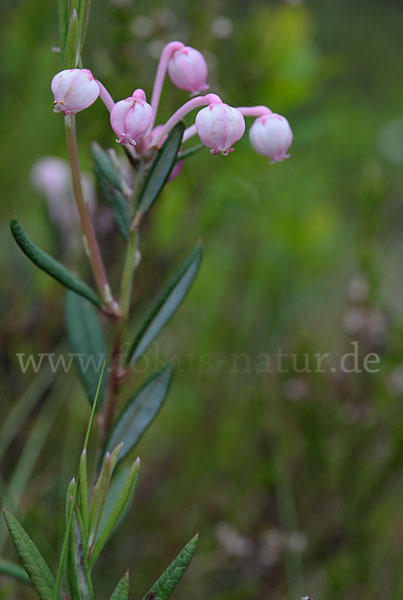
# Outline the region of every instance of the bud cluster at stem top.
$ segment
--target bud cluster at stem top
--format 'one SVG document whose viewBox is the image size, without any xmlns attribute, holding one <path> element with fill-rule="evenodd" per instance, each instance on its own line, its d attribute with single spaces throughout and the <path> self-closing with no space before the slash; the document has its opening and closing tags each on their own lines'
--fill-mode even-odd
<svg viewBox="0 0 403 600">
<path fill-rule="evenodd" d="M 290 156 L 287 152 L 293 137 L 291 128 L 286 118 L 274 113 L 266 106 L 240 107 L 236 108 L 224 103 L 216 94 L 199 95 L 186 102 L 163 124 L 154 125 L 158 109 L 162 87 L 167 72 L 174 85 L 195 95 L 208 89 L 207 80 L 207 64 L 202 54 L 197 50 L 180 42 L 170 42 L 162 51 L 155 79 L 151 102 L 147 103 L 145 92 L 141 89 L 135 90 L 132 95 L 115 103 L 103 84 L 95 79 L 89 69 L 71 69 L 62 71 L 54 76 L 51 87 L 54 97 L 54 111 L 74 114 L 91 106 L 99 96 L 109 111 L 111 126 L 117 137 L 117 142 L 125 146 L 134 158 L 148 155 L 150 151 L 161 145 L 171 129 L 191 111 L 200 108 L 194 123 L 185 131 L 183 142 L 197 133 L 202 143 L 211 149 L 211 153 L 227 155 L 234 150 L 233 145 L 242 138 L 245 130 L 245 117 L 256 117 L 249 131 L 249 138 L 254 151 L 268 157 L 271 163 L 282 161 Z"/>
</svg>

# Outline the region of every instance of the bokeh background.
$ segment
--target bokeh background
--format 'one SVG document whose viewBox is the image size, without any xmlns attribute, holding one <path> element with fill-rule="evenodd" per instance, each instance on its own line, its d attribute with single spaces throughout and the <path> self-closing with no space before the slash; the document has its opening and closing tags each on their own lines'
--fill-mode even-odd
<svg viewBox="0 0 403 600">
<path fill-rule="evenodd" d="M 309 595 L 315 600 L 383 600 L 403 597 L 402 547 L 403 543 L 403 269 L 403 153 L 402 4 L 396 0 L 228 1 L 163 1 L 97 0 L 93 8 L 84 61 L 118 100 L 139 86 L 150 93 L 159 53 L 165 42 L 177 38 L 203 51 L 209 63 L 211 88 L 232 105 L 266 104 L 289 119 L 295 133 L 291 159 L 273 167 L 251 149 L 246 135 L 229 157 L 213 157 L 206 149 L 188 160 L 180 177 L 168 185 L 142 235 L 143 260 L 136 276 L 135 293 L 140 316 L 199 236 L 204 240 L 205 260 L 193 290 L 151 354 L 177 354 L 178 371 L 166 406 L 136 450 L 143 460 L 135 500 L 126 522 L 107 547 L 96 573 L 96 599 L 106 599 L 126 567 L 132 569 L 132 597 L 141 597 L 194 532 L 201 531 L 199 551 L 175 595 L 178 600 L 284 600 Z M 1 490 L 3 501 L 17 512 L 43 552 L 56 563 L 66 485 L 75 471 L 89 408 L 74 371 L 53 376 L 47 368 L 21 373 L 16 353 L 66 352 L 62 289 L 34 267 L 21 254 L 9 234 L 8 221 L 15 211 L 28 234 L 42 247 L 87 276 L 86 260 L 67 246 L 67 237 L 51 228 L 45 197 L 32 186 L 31 168 L 42 156 L 66 157 L 62 117 L 52 114 L 49 81 L 58 68 L 58 56 L 49 50 L 57 44 L 56 6 L 52 0 L 2 0 L 0 8 L 0 128 L 1 410 Z M 91 171 L 90 142 L 112 147 L 115 139 L 101 102 L 78 117 L 80 151 L 85 170 Z M 359 359 L 374 351 L 380 358 L 378 373 L 343 373 L 337 366 L 340 356 L 352 350 L 355 341 Z M 123 247 L 116 234 L 104 233 L 103 250 L 113 280 L 117 280 Z M 166 118 L 187 96 L 166 81 L 159 118 Z M 279 351 L 297 356 L 296 363 L 284 358 L 285 371 L 261 372 L 262 353 L 273 357 Z M 33 599 L 29 589 L 0 578 L 0 599 Z M 315 353 L 331 354 L 323 373 L 307 372 L 304 354 L 312 358 Z M 0 523 L 1 556 L 16 559 Z"/>
</svg>

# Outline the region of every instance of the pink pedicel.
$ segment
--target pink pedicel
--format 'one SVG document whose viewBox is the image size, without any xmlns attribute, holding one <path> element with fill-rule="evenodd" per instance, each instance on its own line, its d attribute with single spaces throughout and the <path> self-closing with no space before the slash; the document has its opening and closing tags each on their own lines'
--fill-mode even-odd
<svg viewBox="0 0 403 600">
<path fill-rule="evenodd" d="M 245 123 L 243 115 L 235 108 L 229 106 L 223 103 L 213 103 L 198 112 L 195 122 L 197 132 L 203 144 L 211 148 L 213 154 L 221 153 L 225 155 L 234 150 L 231 146 L 242 137 L 245 130 Z"/>
<path fill-rule="evenodd" d="M 54 112 L 58 113 L 62 111 L 65 115 L 78 113 L 92 105 L 98 97 L 100 92 L 99 87 L 90 70 L 86 69 L 68 69 L 57 73 L 53 78 L 51 84 L 51 89 L 54 96 Z"/>
<path fill-rule="evenodd" d="M 153 119 L 153 111 L 151 105 L 146 102 L 146 97 L 143 90 L 139 89 L 134 92 L 132 96 L 116 103 L 111 110 L 110 119 L 111 125 L 117 136 L 117 141 L 121 144 L 127 144 L 134 145 L 142 139 L 147 132 Z"/>
<path fill-rule="evenodd" d="M 188 91 L 193 94 L 197 94 L 208 89 L 206 81 L 207 77 L 207 64 L 202 54 L 197 50 L 191 47 L 187 46 L 174 52 L 169 61 L 168 66 L 168 73 L 171 80 L 178 88 Z"/>
<path fill-rule="evenodd" d="M 270 163 L 280 162 L 289 157 L 287 151 L 292 142 L 293 134 L 289 124 L 286 118 L 277 114 L 273 113 L 257 118 L 252 125 L 249 132 L 250 141 L 255 151 L 270 158 Z"/>
</svg>

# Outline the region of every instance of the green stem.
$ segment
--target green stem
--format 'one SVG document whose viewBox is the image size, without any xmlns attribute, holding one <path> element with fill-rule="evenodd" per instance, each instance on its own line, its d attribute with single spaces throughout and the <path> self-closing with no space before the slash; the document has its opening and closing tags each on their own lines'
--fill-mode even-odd
<svg viewBox="0 0 403 600">
<path fill-rule="evenodd" d="M 121 293 L 120 297 L 121 309 L 121 326 L 123 330 L 129 315 L 133 278 L 136 266 L 137 259 L 138 237 L 138 228 L 136 227 L 130 229 L 127 249 L 121 284 Z"/>
<path fill-rule="evenodd" d="M 66 138 L 72 177 L 73 190 L 79 214 L 84 235 L 85 245 L 94 278 L 100 295 L 104 304 L 104 309 L 106 314 L 115 319 L 119 317 L 119 306 L 113 298 L 93 225 L 91 219 L 88 206 L 88 202 L 85 196 L 83 188 L 79 160 L 76 134 L 75 119 L 74 115 L 70 114 L 65 117 L 65 122 Z"/>
</svg>

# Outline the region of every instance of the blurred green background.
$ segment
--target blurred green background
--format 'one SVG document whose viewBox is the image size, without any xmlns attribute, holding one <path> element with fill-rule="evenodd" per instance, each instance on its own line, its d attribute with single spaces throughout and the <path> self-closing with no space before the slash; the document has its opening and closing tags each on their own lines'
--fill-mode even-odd
<svg viewBox="0 0 403 600">
<path fill-rule="evenodd" d="M 95 575 L 97 600 L 107 599 L 125 568 L 132 569 L 132 597 L 140 597 L 196 530 L 201 534 L 199 551 L 175 596 L 178 600 L 292 600 L 308 594 L 314 599 L 381 600 L 403 597 L 402 551 L 403 547 L 403 269 L 403 81 L 401 74 L 403 5 L 396 0 L 229 1 L 225 0 L 153 2 L 122 0 L 95 0 L 84 61 L 118 100 L 141 86 L 150 94 L 161 45 L 176 38 L 202 50 L 209 62 L 211 89 L 232 105 L 266 104 L 289 119 L 295 134 L 289 161 L 273 166 L 252 150 L 246 135 L 229 157 L 213 157 L 206 149 L 188 160 L 180 177 L 168 185 L 142 235 L 143 260 L 136 276 L 135 297 L 141 315 L 198 237 L 204 238 L 205 260 L 193 290 L 151 354 L 177 354 L 178 371 L 165 408 L 136 450 L 143 462 L 134 503 L 126 523 L 109 543 Z M 1 491 L 41 548 L 55 562 L 63 519 L 63 498 L 67 484 L 74 473 L 89 410 L 75 374 L 21 373 L 16 353 L 65 351 L 62 289 L 28 263 L 13 242 L 7 224 L 15 211 L 28 234 L 43 248 L 86 274 L 86 259 L 69 256 L 62 237 L 51 231 L 45 199 L 30 183 L 31 166 L 42 156 L 66 157 L 62 117 L 52 114 L 49 82 L 59 66 L 51 47 L 57 45 L 56 5 L 52 0 L 2 0 L 0 8 L 0 62 L 1 300 L 1 410 L 4 420 L 19 403 L 25 419 L 16 436 L 10 424 L 8 449 L 1 461 Z M 91 171 L 90 142 L 95 139 L 106 148 L 115 143 L 102 102 L 78 116 L 80 152 L 85 170 Z M 373 351 L 381 357 L 378 373 L 343 373 L 337 366 L 340 357 L 352 349 L 356 341 L 360 360 Z M 117 281 L 123 245 L 108 232 L 102 247 L 113 281 Z M 188 97 L 167 81 L 163 91 L 160 119 L 166 118 Z M 32 599 L 29 589 L 0 578 L 0 599 Z M 261 372 L 262 353 L 274 357 L 279 350 L 288 355 L 283 371 Z M 303 356 L 330 353 L 329 365 L 322 373 L 306 372 Z M 14 551 L 7 540 L 1 554 L 15 561 Z M 6 539 L 0 523 L 0 544 Z"/>
</svg>

